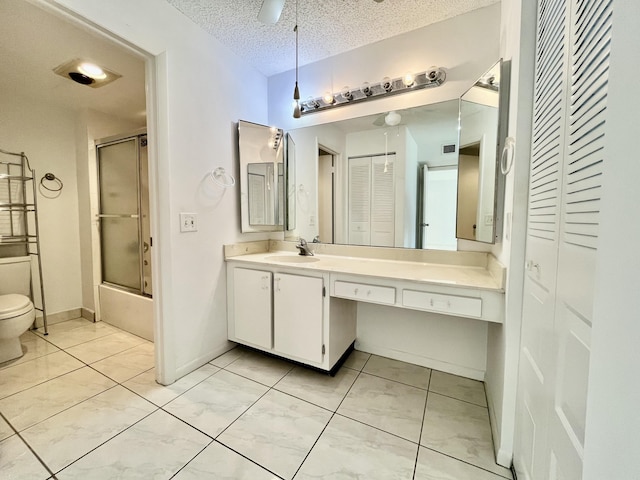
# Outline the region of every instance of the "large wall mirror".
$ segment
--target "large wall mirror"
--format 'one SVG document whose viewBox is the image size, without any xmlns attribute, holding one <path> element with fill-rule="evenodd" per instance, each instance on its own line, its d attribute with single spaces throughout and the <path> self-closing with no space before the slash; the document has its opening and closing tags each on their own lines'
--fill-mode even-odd
<svg viewBox="0 0 640 480">
<path fill-rule="evenodd" d="M 286 160 L 280 144 L 274 149 L 272 137 L 281 130 L 240 121 L 240 148 L 243 231 L 290 230 L 292 235 L 313 238 L 325 243 L 429 249 L 457 250 L 457 238 L 493 243 L 497 237 L 496 225 L 500 223 L 501 179 L 497 166 L 503 120 L 505 75 L 502 61 L 497 63 L 460 99 L 292 130 L 286 135 Z M 288 177 L 283 180 L 279 169 L 285 160 Z M 278 193 L 268 194 L 270 186 Z"/>
</svg>

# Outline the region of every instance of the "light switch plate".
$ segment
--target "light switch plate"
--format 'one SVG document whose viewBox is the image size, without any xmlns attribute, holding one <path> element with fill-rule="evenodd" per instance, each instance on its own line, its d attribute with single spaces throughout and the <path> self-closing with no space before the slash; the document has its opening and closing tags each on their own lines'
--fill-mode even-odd
<svg viewBox="0 0 640 480">
<path fill-rule="evenodd" d="M 197 213 L 180 213 L 180 232 L 193 232 L 197 231 Z"/>
</svg>

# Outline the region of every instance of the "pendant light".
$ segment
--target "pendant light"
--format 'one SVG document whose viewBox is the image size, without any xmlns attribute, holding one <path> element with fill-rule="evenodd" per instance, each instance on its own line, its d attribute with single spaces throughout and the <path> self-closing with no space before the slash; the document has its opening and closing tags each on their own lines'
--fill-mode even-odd
<svg viewBox="0 0 640 480">
<path fill-rule="evenodd" d="M 297 0 L 296 1 L 296 23 L 294 28 L 295 36 L 296 57 L 295 70 L 295 78 L 296 76 L 293 98 L 295 102 L 293 117 L 297 119 L 301 117 L 301 112 L 299 100 L 300 100 L 300 95 L 298 85 L 298 4 Z"/>
</svg>

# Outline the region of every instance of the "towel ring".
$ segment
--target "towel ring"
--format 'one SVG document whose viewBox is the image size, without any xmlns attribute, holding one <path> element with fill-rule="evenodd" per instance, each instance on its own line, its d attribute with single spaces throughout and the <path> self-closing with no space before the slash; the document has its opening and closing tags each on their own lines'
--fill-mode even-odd
<svg viewBox="0 0 640 480">
<path fill-rule="evenodd" d="M 63 187 L 63 182 L 57 177 L 52 173 L 45 173 L 45 175 L 41 178 L 40 183 L 41 186 L 48 191 L 57 192 L 61 191 Z M 57 186 L 57 188 L 51 188 L 45 185 L 44 182 L 45 180 L 50 181 L 56 182 Z"/>
<path fill-rule="evenodd" d="M 505 145 L 502 152 L 500 160 L 500 167 L 502 175 L 507 175 L 510 171 L 512 167 L 514 159 L 515 151 L 515 139 L 512 137 L 507 137 L 505 141 Z"/>
<path fill-rule="evenodd" d="M 218 167 L 209 173 L 211 179 L 217 184 L 225 188 L 229 188 L 235 185 L 236 181 L 232 175 L 227 173 L 223 167 Z"/>
</svg>

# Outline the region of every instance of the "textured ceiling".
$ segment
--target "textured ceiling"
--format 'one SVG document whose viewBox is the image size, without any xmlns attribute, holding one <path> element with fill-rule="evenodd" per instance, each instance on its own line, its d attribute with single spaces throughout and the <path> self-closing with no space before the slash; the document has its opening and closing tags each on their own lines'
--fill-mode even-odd
<svg viewBox="0 0 640 480">
<path fill-rule="evenodd" d="M 304 65 L 468 12 L 496 3 L 500 0 L 387 0 L 380 3 L 373 0 L 298 0 L 299 50 L 299 64 Z M 274 25 L 262 24 L 256 19 L 263 0 L 166 0 L 172 5 L 268 77 L 295 67 L 295 36 L 293 30 L 296 23 L 296 0 L 286 0 L 280 20 Z"/>
</svg>

